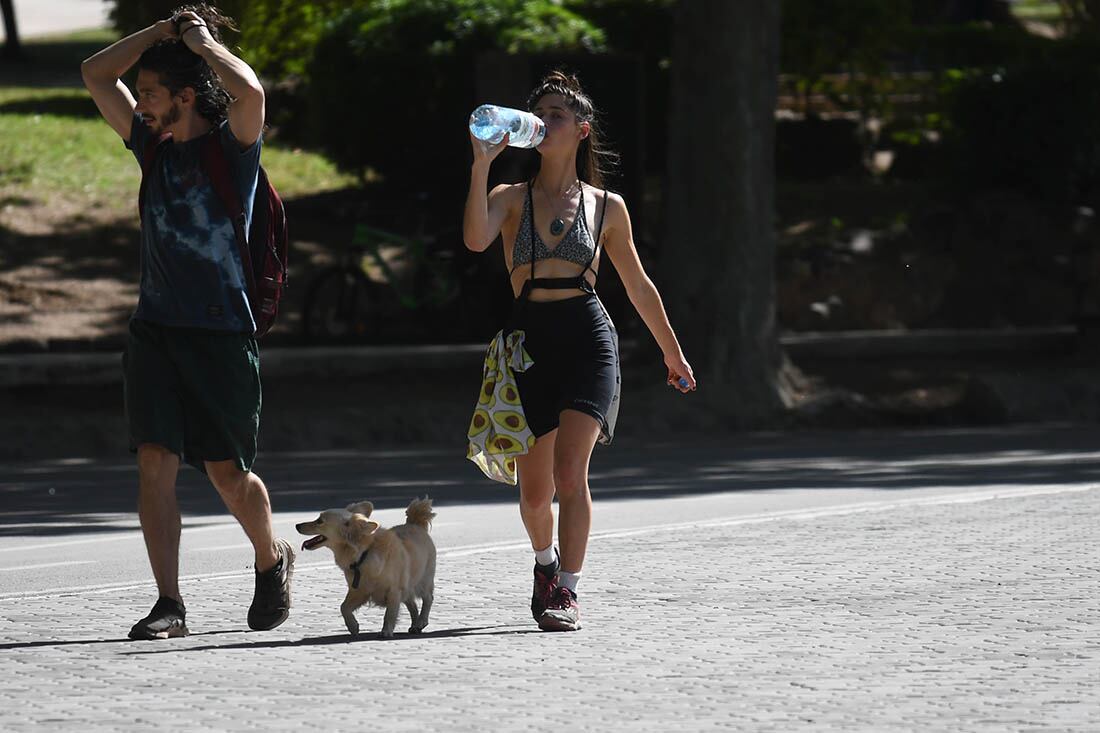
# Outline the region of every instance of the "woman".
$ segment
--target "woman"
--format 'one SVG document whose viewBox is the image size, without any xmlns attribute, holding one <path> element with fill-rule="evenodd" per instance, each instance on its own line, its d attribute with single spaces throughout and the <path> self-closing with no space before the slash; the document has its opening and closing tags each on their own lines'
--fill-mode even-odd
<svg viewBox="0 0 1100 733">
<path fill-rule="evenodd" d="M 542 80 L 528 98 L 528 108 L 546 124 L 537 175 L 527 183 L 496 186 L 486 197 L 490 164 L 508 143 L 489 145 L 471 135 L 474 157 L 464 219 L 464 243 L 473 251 L 485 251 L 500 233 L 516 300 L 510 328 L 525 331 L 524 345 L 535 365 L 515 375 L 525 416 L 536 441 L 528 453 L 517 459 L 521 515 L 536 554 L 531 612 L 543 630 L 575 630 L 580 628 L 577 588 L 591 525 L 591 500 L 588 482 L 589 459 L 596 441 L 610 443 L 618 407 L 619 373 L 617 338 L 612 324 L 594 290 L 601 254 L 606 251 L 622 279 L 628 296 L 663 351 L 669 384 L 686 393 L 697 384 L 667 319 L 660 296 L 641 266 L 632 238 L 630 219 L 623 197 L 602 189 L 601 150 L 595 129 L 594 108 L 575 77 L 555 71 Z M 552 500 L 556 493 L 559 505 L 558 537 L 561 555 L 554 550 Z"/>
</svg>

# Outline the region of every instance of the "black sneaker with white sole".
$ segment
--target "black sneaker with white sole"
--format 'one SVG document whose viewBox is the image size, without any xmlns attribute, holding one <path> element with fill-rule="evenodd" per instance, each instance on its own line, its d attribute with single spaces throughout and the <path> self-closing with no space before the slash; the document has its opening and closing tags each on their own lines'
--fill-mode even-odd
<svg viewBox="0 0 1100 733">
<path fill-rule="evenodd" d="M 248 612 L 248 625 L 250 629 L 260 631 L 273 629 L 282 624 L 288 617 L 291 604 L 290 587 L 295 557 L 294 550 L 287 541 L 279 539 L 275 542 L 280 558 L 270 570 L 255 572 L 255 591 L 253 600 Z"/>
<path fill-rule="evenodd" d="M 180 602 L 168 597 L 160 597 L 154 605 L 150 613 L 132 627 L 128 635 L 131 640 L 146 640 L 184 637 L 189 633 L 185 623 L 186 608 Z"/>
</svg>

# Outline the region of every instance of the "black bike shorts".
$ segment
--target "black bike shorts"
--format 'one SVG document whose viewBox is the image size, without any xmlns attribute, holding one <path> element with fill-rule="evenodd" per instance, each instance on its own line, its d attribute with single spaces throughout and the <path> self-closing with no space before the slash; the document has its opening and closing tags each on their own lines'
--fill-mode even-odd
<svg viewBox="0 0 1100 733">
<path fill-rule="evenodd" d="M 515 374 L 525 417 L 536 439 L 558 428 L 560 412 L 569 408 L 591 416 L 601 425 L 600 443 L 611 443 L 618 409 L 620 382 L 620 367 L 616 332 L 603 306 L 594 294 L 587 294 L 556 301 L 544 302 L 526 300 L 518 303 L 513 326 L 525 332 L 524 346 L 535 363 L 526 371 Z"/>
</svg>

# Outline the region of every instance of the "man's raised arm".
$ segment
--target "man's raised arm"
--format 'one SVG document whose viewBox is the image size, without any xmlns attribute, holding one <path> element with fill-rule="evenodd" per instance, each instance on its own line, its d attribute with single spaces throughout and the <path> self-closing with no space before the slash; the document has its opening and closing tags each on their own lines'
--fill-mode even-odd
<svg viewBox="0 0 1100 733">
<path fill-rule="evenodd" d="M 81 73 L 85 84 L 102 115 L 111 126 L 125 141 L 129 141 L 135 104 L 135 99 L 120 78 L 129 68 L 135 64 L 146 49 L 161 39 L 174 37 L 176 33 L 172 20 L 164 20 L 118 41 L 87 59 L 81 64 Z"/>
<path fill-rule="evenodd" d="M 203 58 L 218 76 L 232 100 L 228 108 L 228 122 L 233 135 L 242 147 L 249 147 L 257 141 L 263 129 L 265 114 L 265 96 L 263 88 L 251 67 L 214 39 L 206 25 L 205 21 L 192 12 L 183 12 L 178 16 L 180 39 L 195 53 Z"/>
</svg>

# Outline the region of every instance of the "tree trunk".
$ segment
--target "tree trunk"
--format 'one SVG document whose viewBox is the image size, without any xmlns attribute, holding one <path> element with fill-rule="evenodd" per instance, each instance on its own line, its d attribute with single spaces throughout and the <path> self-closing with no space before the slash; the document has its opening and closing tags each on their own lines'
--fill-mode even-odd
<svg viewBox="0 0 1100 733">
<path fill-rule="evenodd" d="M 779 58 L 779 0 L 681 0 L 677 6 L 671 76 L 672 89 L 668 175 L 666 182 L 667 225 L 661 271 L 669 276 L 669 312 L 686 354 L 708 396 L 707 404 L 718 408 L 736 427 L 760 426 L 789 403 L 775 321 L 774 147 Z"/>
<path fill-rule="evenodd" d="M 22 50 L 17 29 L 13 0 L 0 0 L 0 12 L 3 16 L 6 41 L 0 54 L 5 58 L 13 59 L 22 57 Z"/>
</svg>

